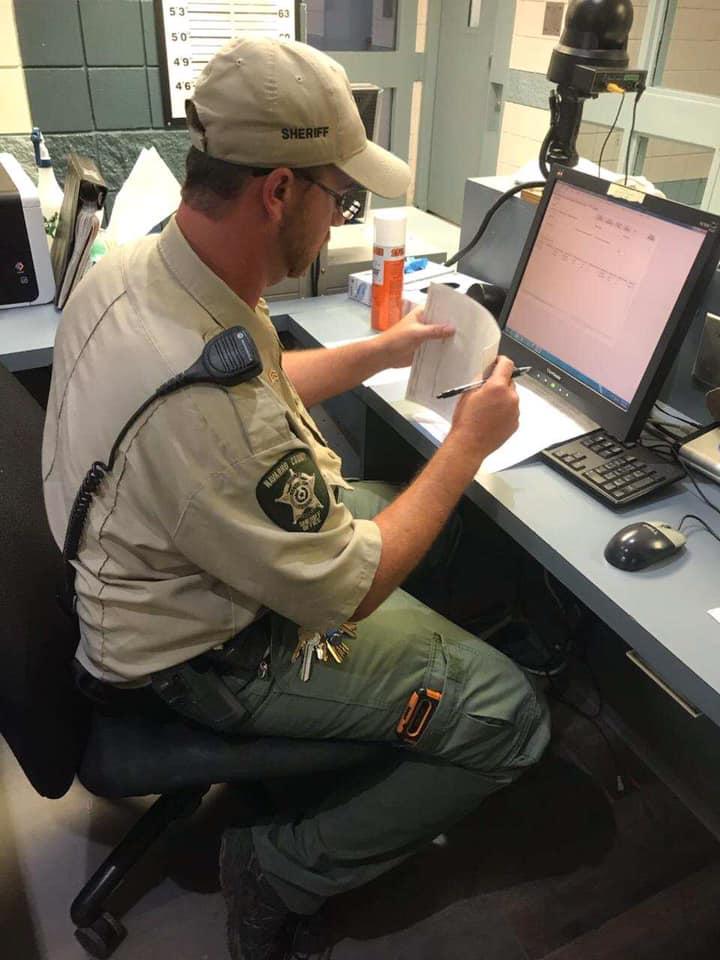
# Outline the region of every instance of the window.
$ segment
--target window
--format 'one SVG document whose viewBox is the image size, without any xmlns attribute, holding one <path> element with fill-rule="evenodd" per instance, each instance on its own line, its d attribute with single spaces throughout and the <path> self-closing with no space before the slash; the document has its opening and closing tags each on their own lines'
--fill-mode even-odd
<svg viewBox="0 0 720 960">
<path fill-rule="evenodd" d="M 598 164 L 602 150 L 602 168 L 618 172 L 622 169 L 620 160 L 623 131 L 616 127 L 608 139 L 610 126 L 584 121 L 581 125 L 577 141 L 577 149 L 580 156 Z"/>
<path fill-rule="evenodd" d="M 692 206 L 701 206 L 713 161 L 714 151 L 697 145 L 659 137 L 641 137 L 639 141 L 633 173 L 642 174 L 664 192 L 668 198 Z"/>
<path fill-rule="evenodd" d="M 630 66 L 648 70 L 648 88 L 638 105 L 635 129 L 631 135 L 632 96 L 628 96 L 619 121 L 621 141 L 619 151 L 614 149 L 624 167 L 626 153 L 629 147 L 630 171 L 645 176 L 672 199 L 715 212 L 720 212 L 720 0 L 633 0 L 635 19 L 629 42 Z M 583 132 L 591 132 L 594 125 L 610 127 L 617 108 L 616 98 L 604 95 L 585 105 Z M 604 159 L 604 166 L 613 166 Z"/>
<path fill-rule="evenodd" d="M 329 51 L 387 51 L 396 49 L 397 15 L 397 3 L 393 0 L 307 0 L 307 42 L 318 49 Z"/>
<path fill-rule="evenodd" d="M 678 0 L 668 5 L 662 40 L 660 45 L 655 73 L 655 82 L 664 87 L 713 96 L 720 96 L 720 3 L 697 0 Z"/>
</svg>

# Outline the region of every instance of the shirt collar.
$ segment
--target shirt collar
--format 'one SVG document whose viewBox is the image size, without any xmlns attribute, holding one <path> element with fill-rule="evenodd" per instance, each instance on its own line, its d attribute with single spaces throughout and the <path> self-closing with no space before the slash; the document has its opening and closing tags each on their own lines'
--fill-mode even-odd
<svg viewBox="0 0 720 960">
<path fill-rule="evenodd" d="M 199 258 L 182 233 L 173 216 L 161 233 L 158 246 L 161 257 L 177 282 L 224 328 L 229 328 L 241 322 L 251 328 L 253 323 L 261 322 L 261 317 L 244 301 L 234 293 L 220 277 L 216 274 Z"/>
</svg>

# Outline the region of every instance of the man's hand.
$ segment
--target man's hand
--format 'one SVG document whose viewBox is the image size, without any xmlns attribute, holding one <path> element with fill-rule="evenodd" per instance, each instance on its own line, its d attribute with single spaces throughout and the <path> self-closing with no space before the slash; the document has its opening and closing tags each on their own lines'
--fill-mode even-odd
<svg viewBox="0 0 720 960">
<path fill-rule="evenodd" d="M 454 326 L 443 324 L 427 324 L 422 321 L 424 307 L 418 306 L 405 315 L 401 320 L 379 336 L 376 341 L 378 346 L 382 345 L 383 367 L 405 367 L 411 364 L 416 349 L 427 340 L 451 338 L 455 331 Z"/>
<path fill-rule="evenodd" d="M 514 367 L 513 362 L 505 357 L 499 356 L 491 374 L 484 386 L 464 394 L 457 405 L 453 417 L 451 432 L 462 436 L 469 451 L 478 451 L 483 458 L 501 446 L 517 429 L 519 422 L 519 402 L 514 382 L 511 378 Z"/>
</svg>

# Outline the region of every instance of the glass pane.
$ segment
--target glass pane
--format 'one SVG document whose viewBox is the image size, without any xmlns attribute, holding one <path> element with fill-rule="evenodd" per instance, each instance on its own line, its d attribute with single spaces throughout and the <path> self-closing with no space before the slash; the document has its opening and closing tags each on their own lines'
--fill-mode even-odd
<svg viewBox="0 0 720 960">
<path fill-rule="evenodd" d="M 720 2 L 716 0 L 678 0 L 670 6 L 655 77 L 655 84 L 678 90 L 716 96 L 720 96 Z"/>
<path fill-rule="evenodd" d="M 321 50 L 334 51 L 386 51 L 396 49 L 397 0 L 307 0 L 307 23 L 308 43 Z"/>
<path fill-rule="evenodd" d="M 616 172 L 622 168 L 620 158 L 623 130 L 616 127 L 603 149 L 603 145 L 610 130 L 609 126 L 582 121 L 577 140 L 577 149 L 580 156 L 595 163 L 599 162 L 601 150 L 603 150 L 602 156 L 602 168 Z"/>
<path fill-rule="evenodd" d="M 634 16 L 633 25 L 629 37 L 628 47 L 629 63 L 630 68 L 638 67 L 639 63 L 639 55 L 641 43 L 647 19 L 647 13 L 649 0 L 633 0 Z"/>
<path fill-rule="evenodd" d="M 634 173 L 642 174 L 671 199 L 692 206 L 700 208 L 714 156 L 714 150 L 696 145 L 658 137 L 640 137 Z"/>
</svg>

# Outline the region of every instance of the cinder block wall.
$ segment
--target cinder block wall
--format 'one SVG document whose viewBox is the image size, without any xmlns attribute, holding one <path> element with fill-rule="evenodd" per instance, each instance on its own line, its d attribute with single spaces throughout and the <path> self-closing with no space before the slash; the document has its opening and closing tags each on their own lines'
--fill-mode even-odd
<svg viewBox="0 0 720 960">
<path fill-rule="evenodd" d="M 0 0 L 0 150 L 10 150 L 32 174 L 34 165 L 29 135 L 32 124 L 42 128 L 62 182 L 65 155 L 72 149 L 91 156 L 98 162 L 112 195 L 125 179 L 142 147 L 154 145 L 180 180 L 190 139 L 184 131 L 164 129 L 153 8 L 152 0 L 13 0 Z"/>
</svg>

